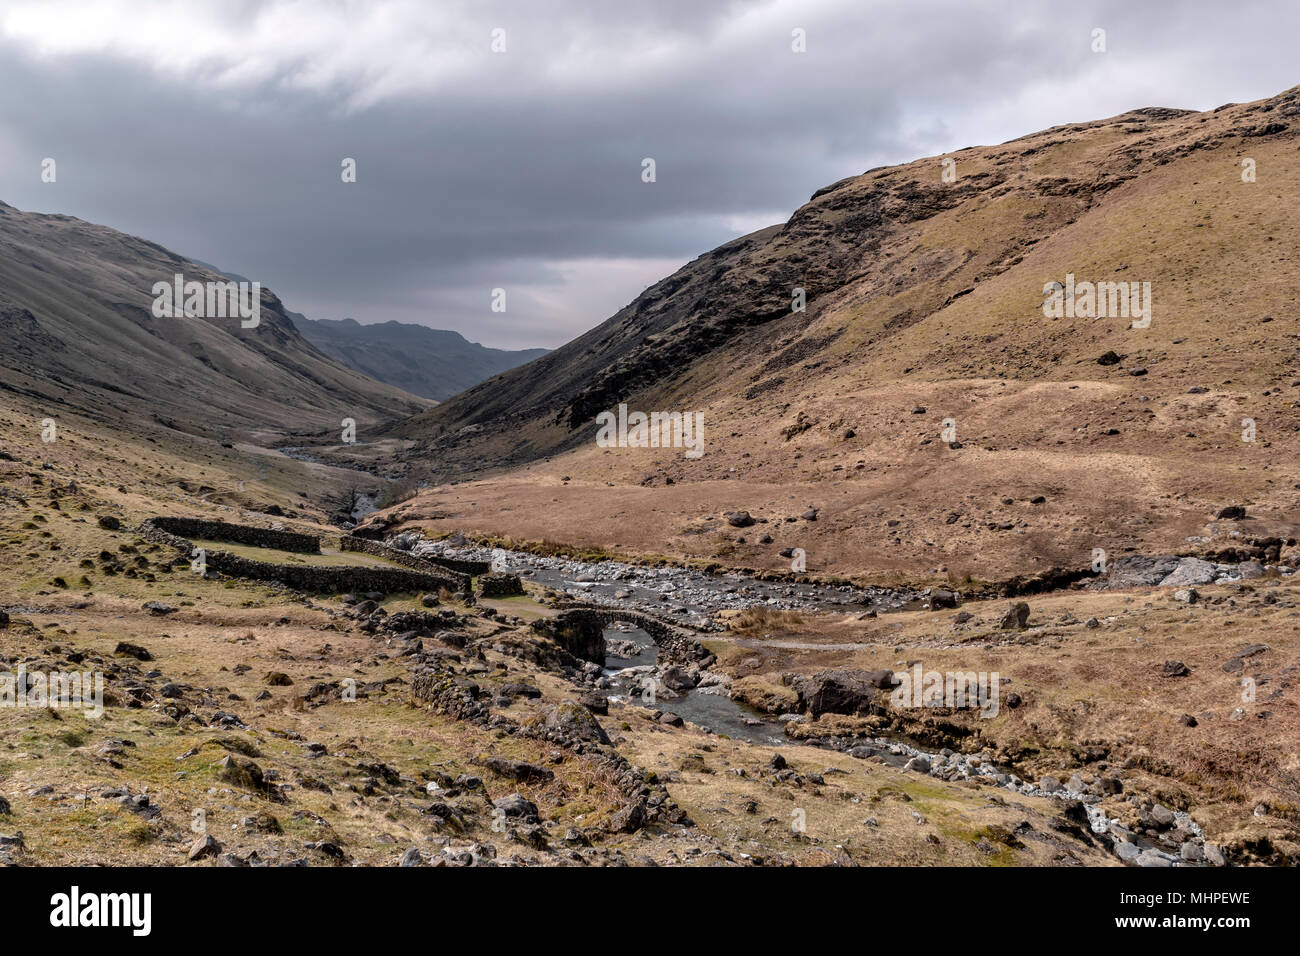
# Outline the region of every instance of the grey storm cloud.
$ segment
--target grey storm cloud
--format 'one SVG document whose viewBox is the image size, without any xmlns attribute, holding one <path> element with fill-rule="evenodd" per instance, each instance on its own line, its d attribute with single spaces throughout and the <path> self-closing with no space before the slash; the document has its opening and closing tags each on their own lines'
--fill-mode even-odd
<svg viewBox="0 0 1300 956">
<path fill-rule="evenodd" d="M 434 3 L 409 0 L 363 4 L 71 2 L 0 2 L 0 198 L 21 208 L 69 214 L 122 229 L 260 281 L 310 317 L 419 322 L 500 347 L 556 346 L 607 317 L 658 278 L 723 241 L 788 217 L 817 187 L 871 168 L 1150 105 L 1204 108 L 1271 95 L 1297 83 L 1289 68 L 1300 9 L 1290 2 L 1081 3 L 981 2 L 660 2 Z M 57 183 L 39 181 L 44 156 L 58 162 Z M 340 181 L 345 156 L 357 160 L 357 183 Z M 507 289 L 507 312 L 488 308 L 495 287 Z M 645 156 L 656 161 L 657 182 L 640 181 Z M 792 52 L 794 29 L 805 30 L 807 53 Z M 1106 30 L 1106 53 L 1091 49 L 1095 28 Z M 504 29 L 505 52 L 492 52 L 492 30 Z"/>
</svg>

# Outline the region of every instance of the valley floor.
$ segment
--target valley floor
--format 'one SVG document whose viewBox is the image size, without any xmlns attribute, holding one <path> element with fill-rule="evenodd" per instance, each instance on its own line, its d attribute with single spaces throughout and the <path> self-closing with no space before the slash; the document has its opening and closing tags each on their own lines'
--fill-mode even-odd
<svg viewBox="0 0 1300 956">
<path fill-rule="evenodd" d="M 1294 755 L 1300 731 L 1295 682 L 1300 656 L 1297 585 L 1275 578 L 1202 587 L 1196 604 L 1174 600 L 1172 589 L 1055 592 L 1031 598 L 1026 627 L 1003 629 L 1007 600 L 969 601 L 959 608 L 889 613 L 724 613 L 726 629 L 700 636 L 734 697 L 774 715 L 804 710 L 780 746 L 758 745 L 671 720 L 671 696 L 652 706 L 611 699 L 594 732 L 573 701 L 588 698 L 598 679 L 527 625 L 554 612 L 555 596 L 531 585 L 529 597 L 469 604 L 444 594 L 432 610 L 414 595 L 385 595 L 373 609 L 235 579 L 196 576 L 176 554 L 134 534 L 143 517 L 175 511 L 328 534 L 306 511 L 289 520 L 217 502 L 198 483 L 219 487 L 228 477 L 181 459 L 154 458 L 176 490 L 166 499 L 127 461 L 106 476 L 104 459 L 7 439 L 1 477 L 0 655 L 8 672 L 102 671 L 107 709 L 97 721 L 67 708 L 0 707 L 0 857 L 17 865 L 71 864 L 497 864 L 1117 865 L 1119 838 L 1094 833 L 1078 799 L 1040 792 L 1048 777 L 1102 811 L 1136 840 L 1188 841 L 1194 823 L 1210 856 L 1236 864 L 1294 863 L 1299 853 Z M 919 662 L 927 670 L 997 671 L 1006 681 L 998 715 L 863 706 L 855 713 L 805 712 L 797 688 L 827 672 L 901 671 Z M 936 755 L 929 771 L 882 746 L 853 749 L 846 741 L 904 740 Z M 963 772 L 982 763 L 1034 784 L 1033 794 L 1009 789 L 993 776 Z M 646 510 L 630 506 L 625 528 L 646 526 Z M 291 503 L 290 489 L 268 488 L 267 500 Z M 91 445 L 100 438 L 71 429 L 70 439 Z"/>
</svg>

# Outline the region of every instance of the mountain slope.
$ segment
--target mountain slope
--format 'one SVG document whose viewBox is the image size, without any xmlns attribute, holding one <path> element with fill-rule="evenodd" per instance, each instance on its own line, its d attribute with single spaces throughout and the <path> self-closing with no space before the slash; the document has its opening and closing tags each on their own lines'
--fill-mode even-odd
<svg viewBox="0 0 1300 956">
<path fill-rule="evenodd" d="M 447 513 L 484 531 L 608 544 L 780 569 L 784 547 L 805 547 L 812 569 L 849 573 L 895 568 L 914 574 L 945 567 L 989 573 L 1087 566 L 1092 550 L 1186 546 L 1219 506 L 1239 499 L 1262 517 L 1223 534 L 1294 530 L 1297 436 L 1296 261 L 1300 95 L 1293 89 L 1269 100 L 1201 113 L 1152 107 L 1095 122 L 1064 125 L 1003 144 L 955 151 L 956 180 L 945 183 L 940 156 L 868 172 L 821 189 L 787 221 L 724 245 L 657 284 L 601 326 L 524 368 L 504 373 L 393 429 L 422 443 L 410 460 L 436 478 L 496 477 L 464 488 L 430 491 L 409 512 Z M 692 461 L 679 450 L 597 448 L 595 415 L 622 402 L 642 411 L 702 409 L 708 424 L 706 454 Z M 1154 320 L 1142 329 L 1124 317 L 1056 317 L 1044 313 L 1045 287 L 1073 275 L 1079 280 L 1150 282 Z M 720 512 L 740 507 L 784 530 L 766 546 L 717 522 Z M 811 503 L 823 509 L 820 521 L 788 523 Z M 807 290 L 807 312 L 790 310 L 795 288 Z M 1257 441 L 1242 441 L 1245 418 L 1257 423 Z M 1243 181 L 1243 160 L 1253 161 L 1257 180 Z M 637 487 L 666 476 L 673 486 Z"/>
<path fill-rule="evenodd" d="M 547 353 L 547 349 L 505 350 L 488 348 L 469 341 L 456 332 L 391 321 L 364 326 L 352 319 L 334 320 L 313 320 L 296 313 L 289 313 L 298 331 L 325 354 L 370 377 L 431 399 L 443 400 L 489 377 L 526 363 Z"/>
<path fill-rule="evenodd" d="M 323 355 L 297 332 L 276 295 L 263 288 L 259 326 L 244 330 L 237 319 L 153 317 L 153 285 L 181 272 L 187 280 L 219 281 L 222 277 L 153 243 L 71 217 L 23 212 L 0 202 L 0 388 L 56 417 L 63 412 L 136 428 L 151 423 L 198 435 L 227 437 L 266 432 L 278 435 L 338 428 L 343 417 L 369 423 L 416 412 L 429 403 L 389 385 L 377 383 Z"/>
</svg>

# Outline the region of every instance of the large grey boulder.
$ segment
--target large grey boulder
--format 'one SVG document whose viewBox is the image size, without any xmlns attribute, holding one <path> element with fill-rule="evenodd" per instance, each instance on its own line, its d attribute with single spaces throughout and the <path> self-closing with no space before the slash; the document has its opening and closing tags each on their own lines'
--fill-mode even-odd
<svg viewBox="0 0 1300 956">
<path fill-rule="evenodd" d="M 1181 560 L 1175 556 L 1126 555 L 1115 559 L 1110 565 L 1105 577 L 1097 585 L 1107 589 L 1120 589 L 1156 586 L 1176 570 Z"/>
<path fill-rule="evenodd" d="M 793 687 L 799 698 L 800 705 L 814 718 L 826 713 L 857 715 L 869 712 L 880 691 L 886 691 L 893 687 L 893 673 L 889 670 L 868 671 L 845 669 L 829 669 L 808 677 L 799 677 L 794 680 Z"/>
<path fill-rule="evenodd" d="M 505 817 L 510 818 L 518 818 L 528 821 L 536 822 L 538 818 L 538 810 L 536 805 L 518 793 L 514 793 L 507 796 L 493 801 L 493 807 Z"/>
<path fill-rule="evenodd" d="M 609 744 L 610 740 L 590 710 L 573 700 L 565 700 L 547 713 L 545 720 L 546 729 L 567 737 L 600 744 Z"/>
<path fill-rule="evenodd" d="M 1023 602 L 1018 602 L 1009 607 L 1000 624 L 1001 629 L 1023 629 L 1027 627 L 1030 610 L 1029 604 Z"/>
<path fill-rule="evenodd" d="M 1176 568 L 1159 582 L 1159 586 L 1166 587 L 1184 587 L 1211 584 L 1216 578 L 1216 568 L 1214 564 L 1197 558 L 1188 557 L 1180 559 Z"/>
</svg>

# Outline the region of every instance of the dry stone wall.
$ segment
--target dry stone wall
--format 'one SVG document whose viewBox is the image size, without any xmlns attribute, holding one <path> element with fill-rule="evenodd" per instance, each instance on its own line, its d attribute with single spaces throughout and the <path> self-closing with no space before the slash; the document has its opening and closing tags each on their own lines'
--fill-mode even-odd
<svg viewBox="0 0 1300 956">
<path fill-rule="evenodd" d="M 479 597 L 485 598 L 517 596 L 525 593 L 520 577 L 514 573 L 491 572 L 479 576 L 477 581 Z"/>
<path fill-rule="evenodd" d="M 273 581 L 306 593 L 375 592 L 385 593 L 435 591 L 444 587 L 454 591 L 468 587 L 463 576 L 433 566 L 423 571 L 363 566 L 290 565 L 254 560 L 217 550 L 206 550 L 204 557 L 208 571 L 255 580 Z M 192 557 L 193 543 L 173 529 L 191 530 L 198 537 L 210 537 L 211 525 L 226 523 L 154 518 L 145 521 L 138 530 L 143 538 L 176 548 L 184 557 Z M 226 529 L 245 527 L 226 524 Z M 249 527 L 249 531 L 263 530 Z M 281 547 L 275 544 L 265 547 Z"/>
<path fill-rule="evenodd" d="M 236 524 L 213 520 L 162 516 L 149 519 L 147 523 L 164 532 L 186 539 L 206 539 L 223 541 L 296 553 L 320 554 L 320 537 L 312 535 Z"/>
<path fill-rule="evenodd" d="M 438 574 L 448 574 L 460 582 L 453 590 L 470 591 L 469 575 L 486 573 L 490 568 L 489 562 L 455 561 L 422 557 L 386 545 L 376 541 L 345 534 L 340 539 L 341 550 L 349 552 L 359 552 L 382 558 L 421 571 Z"/>
</svg>

